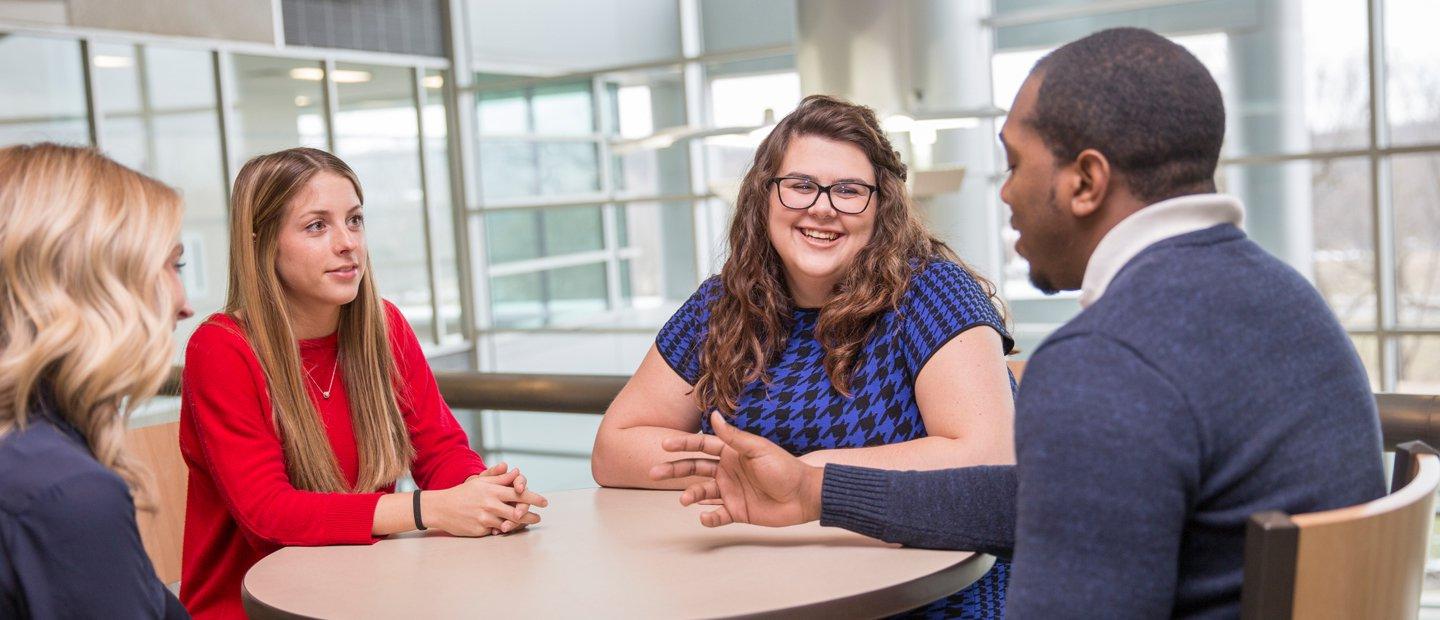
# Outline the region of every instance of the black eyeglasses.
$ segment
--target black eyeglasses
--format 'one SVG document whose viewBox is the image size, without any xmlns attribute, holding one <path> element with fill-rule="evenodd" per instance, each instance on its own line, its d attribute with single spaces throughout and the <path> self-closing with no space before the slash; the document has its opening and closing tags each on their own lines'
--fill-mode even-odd
<svg viewBox="0 0 1440 620">
<path fill-rule="evenodd" d="M 865 211 L 873 195 L 878 193 L 878 187 L 862 183 L 850 181 L 839 182 L 828 186 L 819 184 L 811 179 L 800 177 L 777 177 L 769 181 L 776 185 L 780 201 L 783 207 L 795 210 L 805 210 L 815 205 L 821 194 L 829 194 L 831 204 L 836 211 L 847 214 L 856 215 Z"/>
</svg>

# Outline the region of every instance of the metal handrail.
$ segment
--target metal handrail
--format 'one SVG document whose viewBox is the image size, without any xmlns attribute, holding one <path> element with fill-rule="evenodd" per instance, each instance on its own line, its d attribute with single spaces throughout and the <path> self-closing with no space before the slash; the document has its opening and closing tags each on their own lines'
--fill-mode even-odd
<svg viewBox="0 0 1440 620">
<path fill-rule="evenodd" d="M 462 371 L 439 371 L 435 374 L 441 394 L 453 409 L 475 409 L 603 414 L 628 380 L 628 376 L 466 372 Z M 1383 440 L 1386 451 L 1405 441 L 1421 440 L 1432 446 L 1440 446 L 1440 395 L 1376 393 Z M 175 368 L 162 390 L 162 394 L 175 395 L 179 393 L 179 368 Z"/>
</svg>

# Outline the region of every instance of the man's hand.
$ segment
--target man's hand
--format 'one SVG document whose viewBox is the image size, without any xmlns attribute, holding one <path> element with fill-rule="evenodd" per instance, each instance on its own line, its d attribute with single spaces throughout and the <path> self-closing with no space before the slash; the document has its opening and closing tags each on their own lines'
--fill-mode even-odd
<svg viewBox="0 0 1440 620">
<path fill-rule="evenodd" d="M 711 479 L 690 486 L 682 493 L 681 503 L 686 506 L 707 500 L 718 500 L 719 507 L 701 515 L 702 525 L 716 527 L 736 522 L 770 526 L 789 526 L 814 520 L 819 517 L 823 469 L 809 466 L 764 438 L 739 430 L 728 424 L 718 412 L 711 412 L 711 422 L 716 434 L 666 438 L 661 446 L 668 452 L 701 452 L 718 458 L 687 458 L 656 465 L 649 476 L 656 480 L 701 476 Z"/>
</svg>

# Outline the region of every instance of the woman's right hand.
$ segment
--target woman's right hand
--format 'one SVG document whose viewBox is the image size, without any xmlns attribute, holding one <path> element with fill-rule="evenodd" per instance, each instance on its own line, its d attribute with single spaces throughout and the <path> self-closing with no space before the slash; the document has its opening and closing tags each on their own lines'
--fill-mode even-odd
<svg viewBox="0 0 1440 620">
<path fill-rule="evenodd" d="M 422 492 L 422 502 L 429 504 L 422 509 L 428 527 L 438 529 L 457 536 L 478 537 L 500 532 L 509 532 L 540 522 L 540 515 L 517 507 L 518 503 L 528 506 L 544 507 L 549 504 L 545 498 L 521 485 L 517 488 L 516 482 L 520 475 L 519 469 L 511 469 L 497 475 L 473 476 L 454 488 Z"/>
</svg>

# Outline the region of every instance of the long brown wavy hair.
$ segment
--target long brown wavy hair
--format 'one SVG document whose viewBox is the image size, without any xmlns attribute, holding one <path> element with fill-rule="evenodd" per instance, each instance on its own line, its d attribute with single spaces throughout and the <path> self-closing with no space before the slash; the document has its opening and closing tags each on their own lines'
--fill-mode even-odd
<svg viewBox="0 0 1440 620">
<path fill-rule="evenodd" d="M 703 411 L 718 410 L 727 416 L 736 410 L 741 391 L 756 379 L 769 380 L 766 368 L 782 353 L 793 324 L 794 302 L 787 285 L 782 260 L 770 241 L 768 226 L 771 185 L 791 141 L 800 136 L 813 136 L 849 143 L 863 151 L 874 168 L 879 189 L 870 208 L 877 209 L 872 237 L 837 284 L 832 298 L 821 307 L 814 334 L 825 350 L 824 369 L 834 389 L 848 397 L 859 354 L 881 315 L 897 309 L 912 277 L 934 259 L 955 261 L 975 278 L 1003 313 L 992 284 L 960 260 L 954 251 L 928 231 L 906 189 L 907 170 L 870 108 L 828 96 L 814 95 L 805 98 L 761 143 L 740 188 L 728 239 L 730 254 L 719 275 L 723 290 L 711 307 L 707 333 L 699 356 L 700 372 L 694 392 Z"/>
<path fill-rule="evenodd" d="M 140 510 L 153 510 L 153 476 L 125 447 L 125 425 L 130 413 L 158 392 L 170 366 L 175 318 L 173 280 L 166 275 L 169 257 L 181 231 L 182 203 L 178 192 L 162 183 L 119 164 L 94 149 L 41 143 L 0 148 L 0 436 L 25 428 L 41 399 L 84 436 L 95 459 L 126 481 Z"/>
<path fill-rule="evenodd" d="M 336 156 L 314 148 L 294 148 L 253 158 L 243 166 L 236 179 L 231 204 L 230 278 L 225 312 L 239 320 L 265 374 L 276 428 L 281 437 L 288 476 L 297 489 L 325 492 L 370 492 L 393 483 L 408 467 L 415 453 L 400 411 L 392 379 L 396 374 L 383 307 L 373 279 L 374 272 L 367 255 L 357 298 L 340 308 L 338 343 L 359 460 L 359 472 L 354 489 L 347 486 L 317 410 L 306 391 L 297 338 L 285 303 L 275 303 L 285 298 L 276 267 L 279 232 L 288 209 L 316 174 L 333 173 L 348 180 L 364 203 L 359 180 L 351 168 Z"/>
</svg>

